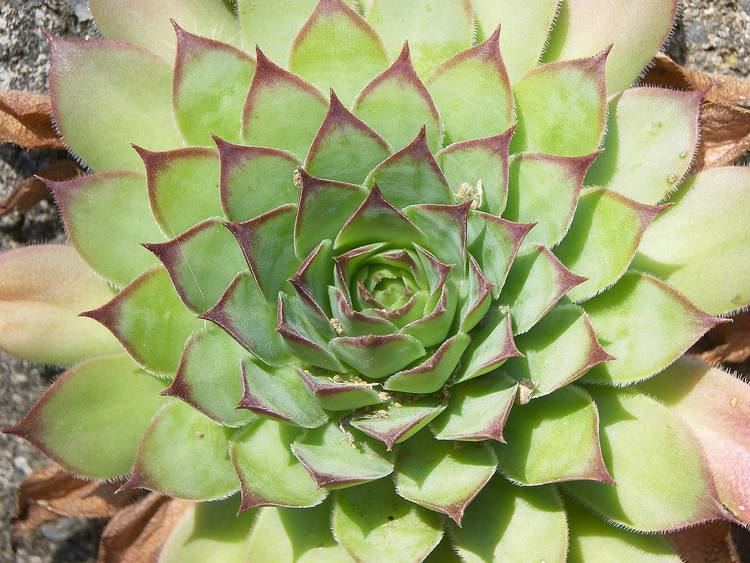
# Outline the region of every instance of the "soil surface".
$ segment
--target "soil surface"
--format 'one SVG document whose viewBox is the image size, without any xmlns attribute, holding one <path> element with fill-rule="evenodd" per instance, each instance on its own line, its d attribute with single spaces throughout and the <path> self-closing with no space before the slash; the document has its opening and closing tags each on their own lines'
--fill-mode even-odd
<svg viewBox="0 0 750 563">
<path fill-rule="evenodd" d="M 85 0 L 0 0 L 0 89 L 16 89 L 40 92 L 47 92 L 48 45 L 40 31 L 45 30 L 60 36 L 92 37 L 97 33 Z M 15 505 L 15 487 L 33 468 L 45 463 L 44 457 L 22 440 L 0 434 L 0 562 L 46 563 L 81 562 L 95 561 L 97 540 L 102 526 L 95 523 L 65 519 L 46 525 L 12 549 L 8 524 Z M 750 0 L 683 0 L 683 11 L 669 49 L 669 54 L 679 62 L 705 71 L 750 77 Z M 57 373 L 55 369 L 31 365 L 0 353 L 0 427 L 17 421 Z M 55 207 L 45 200 L 28 212 L 0 218 L 0 251 L 21 245 L 66 240 Z M 0 146 L 0 197 L 4 197 L 20 180 L 37 172 L 60 154 L 48 151 L 24 151 L 12 146 Z M 744 560 L 750 563 L 750 544 L 747 534 L 738 530 L 737 537 L 745 554 Z"/>
</svg>

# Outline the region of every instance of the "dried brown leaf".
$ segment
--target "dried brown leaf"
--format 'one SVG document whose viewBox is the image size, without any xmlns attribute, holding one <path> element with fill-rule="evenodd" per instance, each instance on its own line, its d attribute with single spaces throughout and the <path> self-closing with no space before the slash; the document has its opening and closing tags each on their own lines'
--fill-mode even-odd
<svg viewBox="0 0 750 563">
<path fill-rule="evenodd" d="M 0 142 L 10 142 L 27 149 L 65 149 L 64 145 L 58 137 L 54 129 L 51 118 L 51 109 L 49 97 L 44 95 L 14 90 L 0 92 Z"/>
<path fill-rule="evenodd" d="M 24 212 L 43 200 L 49 197 L 49 189 L 36 177 L 30 177 L 21 181 L 0 204 L 0 217 L 13 211 Z M 60 181 L 74 178 L 80 175 L 81 171 L 76 164 L 68 160 L 59 160 L 38 173 L 37 176 L 52 180 Z"/>
<path fill-rule="evenodd" d="M 703 360 L 710 364 L 715 365 L 720 363 L 729 364 L 741 364 L 750 360 L 750 312 L 745 312 L 733 317 L 733 322 L 720 325 L 708 332 L 699 344 L 697 352 Z"/>
<path fill-rule="evenodd" d="M 713 522 L 671 534 L 669 538 L 685 563 L 741 563 L 740 558 L 731 536 L 731 525 L 726 522 Z"/>
</svg>

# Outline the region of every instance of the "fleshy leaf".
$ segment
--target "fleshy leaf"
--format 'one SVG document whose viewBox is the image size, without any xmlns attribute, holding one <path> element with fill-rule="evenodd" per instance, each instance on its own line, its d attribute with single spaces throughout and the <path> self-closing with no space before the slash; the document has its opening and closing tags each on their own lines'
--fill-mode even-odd
<svg viewBox="0 0 750 563">
<path fill-rule="evenodd" d="M 563 157 L 534 153 L 515 155 L 510 164 L 510 178 L 507 205 L 503 214 L 504 218 L 511 221 L 536 224 L 525 239 L 525 244 L 538 243 L 551 248 L 559 243 L 565 235 L 573 219 L 582 186 L 587 172 L 598 153 L 581 157 Z"/>
<path fill-rule="evenodd" d="M 750 522 L 750 473 L 747 469 L 750 465 L 750 437 L 747 431 L 750 414 L 750 386 L 739 378 L 718 368 L 713 368 L 697 360 L 683 357 L 659 375 L 643 385 L 642 389 L 684 420 L 701 445 L 716 483 L 719 496 L 724 506 L 745 523 Z"/>
<path fill-rule="evenodd" d="M 175 399 L 163 406 L 153 418 L 139 446 L 132 475 L 123 488 L 144 488 L 178 498 L 203 501 L 224 498 L 238 489 L 239 485 L 229 457 L 228 440 L 231 430 L 216 424 L 191 406 Z"/>
<path fill-rule="evenodd" d="M 353 427 L 370 436 L 384 443 L 389 451 L 393 449 L 394 445 L 406 441 L 428 424 L 444 410 L 446 406 L 428 399 L 424 399 L 397 405 L 392 404 L 371 413 L 353 417 L 349 422 Z"/>
<path fill-rule="evenodd" d="M 490 440 L 506 442 L 503 436 L 505 424 L 517 394 L 518 384 L 500 370 L 478 380 L 451 387 L 448 408 L 431 426 L 437 440 L 481 441 Z"/>
<path fill-rule="evenodd" d="M 698 143 L 698 130 L 699 108 L 703 93 L 698 91 L 683 92 L 658 88 L 633 88 L 625 91 L 610 101 L 607 133 L 604 144 L 605 150 L 593 166 L 587 177 L 587 184 L 602 186 L 643 203 L 655 204 L 676 187 L 690 168 Z"/>
<path fill-rule="evenodd" d="M 315 428 L 324 424 L 327 418 L 316 398 L 312 394 L 299 377 L 294 367 L 269 368 L 260 363 L 250 360 L 242 361 L 242 374 L 244 381 L 244 394 L 238 406 L 266 416 L 304 428 Z"/>
<path fill-rule="evenodd" d="M 606 89 L 604 76 L 608 50 L 588 58 L 547 64 L 538 67 L 527 74 L 514 88 L 518 115 L 518 125 L 511 147 L 512 152 L 533 151 L 565 156 L 580 156 L 590 154 L 598 148 L 605 130 L 607 106 L 606 101 Z"/>
<path fill-rule="evenodd" d="M 51 51 L 50 88 L 54 120 L 69 147 L 93 169 L 99 171 L 116 169 L 138 171 L 141 167 L 140 159 L 131 147 L 131 143 L 147 146 L 153 150 L 164 150 L 182 145 L 182 139 L 175 124 L 171 104 L 171 69 L 165 62 L 146 50 L 127 43 L 102 40 L 88 41 L 53 39 Z"/>
<path fill-rule="evenodd" d="M 105 329 L 89 319 L 78 317 L 81 311 L 97 307 L 110 300 L 113 295 L 111 288 L 92 271 L 72 247 L 59 245 L 36 245 L 5 251 L 0 255 L 0 349 L 29 361 L 60 365 L 69 365 L 97 355 L 115 353 L 121 350 L 120 346 Z"/>
<path fill-rule="evenodd" d="M 290 445 L 302 430 L 276 421 L 266 419 L 247 426 L 232 436 L 230 443 L 230 456 L 239 479 L 242 498 L 240 510 L 243 511 L 260 506 L 275 506 L 305 508 L 320 504 L 327 496 L 326 489 L 319 489 L 304 468 L 299 464 L 290 451 Z"/>
<path fill-rule="evenodd" d="M 463 525 L 459 528 L 452 527 L 450 534 L 454 541 L 454 545 L 462 560 L 468 563 L 483 563 L 489 561 L 546 561 L 550 563 L 565 563 L 568 544 L 568 529 L 564 508 L 555 489 L 551 487 L 514 487 L 497 475 L 484 489 L 467 511 Z"/>
<path fill-rule="evenodd" d="M 388 561 L 421 561 L 435 548 L 442 536 L 442 520 L 440 516 L 402 499 L 394 493 L 392 482 L 382 480 L 336 492 L 332 517 L 332 531 L 338 542 L 358 561 L 367 562 Z"/>
<path fill-rule="evenodd" d="M 636 392 L 599 388 L 589 388 L 599 409 L 602 451 L 605 462 L 617 486 L 583 481 L 565 484 L 565 489 L 611 521 L 635 530 L 645 532 L 661 532 L 675 530 L 719 517 L 720 513 L 710 476 L 697 441 L 681 421 L 653 399 Z"/>
<path fill-rule="evenodd" d="M 473 17 L 470 3 L 465 0 L 413 0 L 406 5 L 398 0 L 368 0 L 367 19 L 379 34 L 390 54 L 394 55 L 401 47 L 405 39 L 409 42 L 416 71 L 422 76 L 447 59 L 471 46 L 472 40 Z"/>
<path fill-rule="evenodd" d="M 410 393 L 432 393 L 438 391 L 453 373 L 469 343 L 470 339 L 466 334 L 458 333 L 447 340 L 427 359 L 419 365 L 395 374 L 386 381 L 384 388 L 388 390 Z"/>
<path fill-rule="evenodd" d="M 97 357 L 80 364 L 59 377 L 19 423 L 5 430 L 28 440 L 68 471 L 91 478 L 110 479 L 127 474 L 132 466 L 138 444 L 152 417 L 165 400 L 158 396 L 164 384 L 140 369 L 125 354 Z"/>
<path fill-rule="evenodd" d="M 385 49 L 379 37 L 366 21 L 342 0 L 320 0 L 316 7 L 295 38 L 289 60 L 289 69 L 305 78 L 322 89 L 332 88 L 338 92 L 345 104 L 349 104 L 372 76 L 383 70 L 388 65 Z"/>
<path fill-rule="evenodd" d="M 497 460 L 493 450 L 485 443 L 462 443 L 457 446 L 448 442 L 435 440 L 430 432 L 426 430 L 418 434 L 401 446 L 395 476 L 396 490 L 401 497 L 432 510 L 446 514 L 460 526 L 466 508 L 493 476 L 497 464 Z"/>
<path fill-rule="evenodd" d="M 673 201 L 675 205 L 656 220 L 643 238 L 635 264 L 637 268 L 652 272 L 683 293 L 699 307 L 713 314 L 722 314 L 750 304 L 750 247 L 747 243 L 747 223 L 744 219 L 750 214 L 750 171 L 746 168 L 720 168 L 702 172 L 684 185 Z"/>
<path fill-rule="evenodd" d="M 513 120 L 513 110 L 514 102 L 508 77 L 499 49 L 499 28 L 485 42 L 460 53 L 439 66 L 429 77 L 427 84 L 439 110 L 445 126 L 448 139 L 453 142 L 492 136 L 507 130 Z"/>
<path fill-rule="evenodd" d="M 235 408 L 243 395 L 241 367 L 241 362 L 249 353 L 221 329 L 210 325 L 204 329 L 193 334 L 187 342 L 173 382 L 163 394 L 176 397 L 188 403 L 210 418 L 222 424 L 233 427 L 240 426 L 250 422 L 256 418 L 251 412 Z"/>
<path fill-rule="evenodd" d="M 642 237 L 657 215 L 664 210 L 663 206 L 644 205 L 624 197 L 612 191 L 603 189 L 588 189 L 582 194 L 569 231 L 555 253 L 564 265 L 575 273 L 588 279 L 570 291 L 568 297 L 575 301 L 582 301 L 594 296 L 613 284 L 623 275 L 632 261 Z"/>
<path fill-rule="evenodd" d="M 454 266 L 454 272 L 463 273 L 466 263 L 467 224 L 470 205 L 468 203 L 459 205 L 445 205 L 435 204 L 413 205 L 404 210 L 405 215 L 424 233 L 430 233 L 424 245 L 429 250 L 441 261 L 448 265 Z"/>
<path fill-rule="evenodd" d="M 513 359 L 507 363 L 505 368 L 508 373 L 518 380 L 526 380 L 534 385 L 531 397 L 544 396 L 576 380 L 593 367 L 603 362 L 614 359 L 599 345 L 596 334 L 586 314 L 581 308 L 574 305 L 563 305 L 553 309 L 536 325 L 527 333 L 516 338 L 516 344 L 524 357 Z"/>
<path fill-rule="evenodd" d="M 258 49 L 256 53 L 256 69 L 245 104 L 242 119 L 242 137 L 244 142 L 251 145 L 287 150 L 299 158 L 304 157 L 326 113 L 326 99 L 316 88 L 295 75 L 283 69 L 272 62 Z"/>
<path fill-rule="evenodd" d="M 456 311 L 458 300 L 457 290 L 450 285 L 446 284 L 443 288 L 439 298 L 436 304 L 432 310 L 419 319 L 408 324 L 402 328 L 402 332 L 418 338 L 425 347 L 433 346 L 441 343 L 449 333 Z"/>
<path fill-rule="evenodd" d="M 358 95 L 353 104 L 353 113 L 374 129 L 393 147 L 404 147 L 412 140 L 422 127 L 426 129 L 427 144 L 432 152 L 436 152 L 441 146 L 442 126 L 439 114 L 431 96 L 413 68 L 408 44 L 405 44 L 399 56 L 390 67 L 371 81 Z"/>
<path fill-rule="evenodd" d="M 331 340 L 330 345 L 336 355 L 343 361 L 367 377 L 374 379 L 382 379 L 400 370 L 425 354 L 425 350 L 419 340 L 406 334 L 395 334 L 391 335 L 372 335 L 357 337 L 339 337 Z"/>
<path fill-rule="evenodd" d="M 381 403 L 383 400 L 375 388 L 375 384 L 371 384 L 359 379 L 346 379 L 335 376 L 333 378 L 314 374 L 302 368 L 297 368 L 297 373 L 308 388 L 316 397 L 323 409 L 334 411 L 350 411 L 360 408 Z"/>
<path fill-rule="evenodd" d="M 304 167 L 308 173 L 314 176 L 356 184 L 362 184 L 370 171 L 390 154 L 389 146 L 379 135 L 345 108 L 335 93 L 331 91 L 329 108 L 324 120 L 313 140 L 306 158 Z M 321 0 L 339 2 L 340 0 Z"/>
<path fill-rule="evenodd" d="M 294 39 L 317 4 L 319 0 L 277 0 L 271 3 L 252 0 L 240 0 L 237 2 L 239 19 L 246 45 L 257 45 L 274 59 L 284 63 L 288 61 Z"/>
<path fill-rule="evenodd" d="M 328 287 L 332 280 L 333 276 L 331 269 L 331 260 L 333 260 L 332 241 L 324 240 L 303 260 L 298 269 L 289 280 L 298 296 L 312 307 L 312 302 L 326 315 L 331 314 L 331 308 L 326 298 L 328 294 Z"/>
<path fill-rule="evenodd" d="M 509 479 L 523 485 L 535 485 L 574 480 L 590 480 L 615 485 L 604 463 L 599 438 L 599 416 L 596 405 L 586 392 L 572 385 L 556 391 L 553 396 L 543 397 L 517 407 L 511 413 L 504 432 L 507 443 L 497 446 L 498 463 L 499 470 Z"/>
<path fill-rule="evenodd" d="M 460 322 L 459 329 L 464 332 L 468 332 L 472 329 L 483 319 L 490 308 L 492 301 L 492 297 L 491 292 L 492 286 L 482 272 L 473 256 L 469 255 L 469 270 L 467 278 L 464 283 L 464 301 L 459 314 Z"/>
<path fill-rule="evenodd" d="M 379 479 L 392 473 L 393 466 L 383 446 L 345 430 L 334 423 L 330 423 L 318 429 L 307 431 L 292 444 L 292 452 L 305 467 L 319 487 L 325 487 L 331 489 L 348 487 Z"/>
<path fill-rule="evenodd" d="M 624 385 L 643 380 L 662 370 L 678 358 L 708 330 L 723 321 L 701 311 L 667 284 L 651 276 L 639 273 L 627 273 L 613 288 L 583 304 L 601 344 L 605 350 L 616 358 L 591 370 L 583 379 L 588 382 Z"/>
<path fill-rule="evenodd" d="M 213 134 L 232 141 L 240 141 L 240 118 L 255 69 L 255 61 L 244 52 L 229 45 L 189 33 L 175 24 L 177 39 L 177 52 L 173 80 L 173 101 L 176 119 L 182 133 L 188 143 L 199 145 L 210 145 Z"/>
<path fill-rule="evenodd" d="M 550 43 L 544 58 L 548 60 L 564 60 L 588 56 L 613 44 L 612 52 L 608 61 L 606 78 L 609 93 L 613 94 L 627 88 L 640 74 L 661 47 L 670 33 L 677 10 L 678 1 L 674 0 L 634 0 L 624 3 L 614 0 L 567 0 L 562 3 L 561 13 L 550 37 Z"/>
<path fill-rule="evenodd" d="M 158 263 L 154 256 L 138 245 L 143 242 L 164 239 L 162 234 L 150 213 L 145 181 L 141 175 L 125 172 L 92 175 L 65 182 L 47 182 L 48 187 L 52 190 L 62 214 L 68 235 L 83 259 L 96 271 L 107 279 L 119 285 L 125 285 L 146 269 Z"/>
<path fill-rule="evenodd" d="M 511 83 L 515 83 L 528 71 L 537 65 L 547 44 L 548 37 L 559 8 L 560 0 L 544 0 L 530 3 L 526 0 L 472 0 L 480 40 L 487 36 L 500 25 L 501 29 L 500 39 L 503 57 Z"/>
<path fill-rule="evenodd" d="M 398 208 L 403 208 L 410 205 L 421 204 L 453 204 L 453 196 L 447 181 L 431 152 L 427 144 L 426 130 L 423 126 L 416 138 L 404 148 L 390 156 L 376 167 L 367 177 L 365 184 L 370 186 L 376 183 L 385 196 Z"/>
<path fill-rule="evenodd" d="M 99 322 L 110 330 L 134 359 L 148 369 L 170 377 L 174 374 L 187 339 L 200 326 L 200 321 L 189 312 L 180 300 L 165 270 L 160 268 L 147 271 L 137 278 L 109 302 L 99 308 L 81 314 Z"/>
<path fill-rule="evenodd" d="M 176 238 L 165 243 L 144 245 L 159 258 L 167 270 L 174 285 L 183 302 L 194 312 L 203 313 L 215 304 L 234 277 L 247 266 L 242 254 L 230 232 L 218 220 L 210 219 L 197 225 Z M 216 256 L 222 257 L 217 261 Z"/>
<path fill-rule="evenodd" d="M 333 315 L 341 324 L 341 334 L 348 336 L 385 335 L 392 334 L 398 331 L 398 327 L 388 320 L 379 316 L 363 313 L 352 308 L 346 297 L 341 290 L 329 285 L 329 300 L 333 311 Z"/>
</svg>

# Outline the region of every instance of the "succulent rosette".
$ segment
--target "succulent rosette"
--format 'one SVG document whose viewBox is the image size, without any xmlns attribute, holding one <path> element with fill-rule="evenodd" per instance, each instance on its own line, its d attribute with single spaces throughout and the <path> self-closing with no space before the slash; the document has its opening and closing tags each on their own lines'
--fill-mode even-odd
<svg viewBox="0 0 750 563">
<path fill-rule="evenodd" d="M 3 348 L 26 359 L 72 366 L 11 431 L 28 439 L 70 472 L 199 502 L 179 522 L 161 554 L 164 561 L 420 561 L 427 558 L 474 561 L 680 560 L 662 534 L 719 518 L 747 523 L 750 517 L 749 388 L 725 371 L 680 356 L 708 330 L 750 301 L 750 172 L 736 167 L 692 173 L 702 93 L 630 86 L 664 42 L 672 26 L 676 2 L 595 0 L 290 1 L 91 0 L 92 11 L 106 40 L 52 39 L 51 88 L 54 116 L 63 138 L 93 174 L 51 185 L 73 246 L 41 246 L 6 252 L 2 259 Z"/>
</svg>

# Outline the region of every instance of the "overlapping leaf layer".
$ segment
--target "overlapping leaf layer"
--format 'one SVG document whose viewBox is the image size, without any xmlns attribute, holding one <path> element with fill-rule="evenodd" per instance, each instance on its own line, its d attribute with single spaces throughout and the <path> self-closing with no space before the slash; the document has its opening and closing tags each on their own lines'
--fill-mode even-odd
<svg viewBox="0 0 750 563">
<path fill-rule="evenodd" d="M 26 437 L 70 471 L 201 502 L 179 524 L 164 550 L 165 561 L 246 560 L 273 561 L 598 560 L 604 556 L 659 561 L 678 560 L 667 541 L 636 532 L 667 532 L 720 517 L 748 520 L 749 444 L 738 444 L 738 472 L 727 472 L 716 436 L 748 423 L 749 387 L 726 373 L 678 358 L 724 315 L 750 303 L 750 242 L 743 222 L 750 212 L 750 173 L 731 167 L 688 177 L 698 137 L 699 94 L 650 88 L 626 89 L 657 50 L 673 24 L 674 2 L 433 0 L 199 1 L 91 0 L 95 17 L 108 39 L 86 42 L 53 40 L 51 83 L 56 121 L 70 148 L 96 171 L 83 179 L 51 185 L 73 245 L 88 266 L 118 290 L 115 296 L 70 250 L 33 248 L 3 257 L 15 279 L 42 278 L 31 290 L 3 273 L 0 288 L 9 325 L 30 314 L 34 331 L 44 330 L 42 356 L 24 333 L 0 336 L 2 347 L 25 357 L 79 364 L 61 377 L 12 431 Z M 91 318 L 108 328 L 126 352 L 118 350 Z"/>
</svg>

